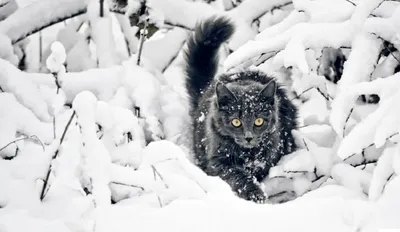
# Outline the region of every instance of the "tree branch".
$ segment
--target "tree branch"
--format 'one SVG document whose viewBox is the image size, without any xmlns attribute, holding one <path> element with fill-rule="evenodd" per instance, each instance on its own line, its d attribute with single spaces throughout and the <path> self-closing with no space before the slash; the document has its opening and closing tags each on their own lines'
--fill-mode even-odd
<svg viewBox="0 0 400 232">
<path fill-rule="evenodd" d="M 35 140 L 39 142 L 42 147 L 43 151 L 45 151 L 45 149 L 44 145 L 41 141 L 36 135 L 31 135 L 33 136 L 28 136 L 21 138 L 15 140 L 10 142 L 3 147 L 1 148 L 0 149 L 1 152 L 3 150 L 12 144 L 16 144 L 16 142 L 23 140 L 34 138 Z"/>
<path fill-rule="evenodd" d="M 400 132 L 396 132 L 389 136 L 385 139 L 386 141 L 399 134 L 400 134 Z M 366 147 L 362 149 L 362 153 L 368 148 L 373 146 L 376 144 L 374 143 L 371 144 Z M 345 161 L 351 158 L 357 154 L 358 153 L 355 153 L 346 158 L 343 160 Z"/>
<path fill-rule="evenodd" d="M 143 192 L 145 189 L 143 187 L 135 185 L 130 184 L 126 184 L 118 182 L 113 182 L 115 181 L 109 183 L 113 184 L 120 185 L 129 187 L 141 189 Z"/>
<path fill-rule="evenodd" d="M 60 148 L 65 138 L 67 132 L 72 121 L 76 114 L 76 113 L 74 110 L 65 128 L 61 137 L 59 146 L 55 153 L 52 157 L 48 171 L 45 178 L 43 187 L 41 193 L 40 199 L 41 201 L 43 200 L 45 196 L 48 183 L 50 174 L 51 174 L 51 164 L 54 159 L 57 158 Z"/>
</svg>

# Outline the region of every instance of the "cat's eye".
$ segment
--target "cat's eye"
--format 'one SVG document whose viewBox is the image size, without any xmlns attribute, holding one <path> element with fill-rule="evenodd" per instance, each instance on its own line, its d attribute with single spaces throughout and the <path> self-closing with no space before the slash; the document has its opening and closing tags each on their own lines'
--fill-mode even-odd
<svg viewBox="0 0 400 232">
<path fill-rule="evenodd" d="M 241 122 L 239 119 L 233 119 L 231 122 L 234 127 L 240 127 L 242 123 Z"/>
<path fill-rule="evenodd" d="M 254 125 L 260 127 L 258 126 L 262 126 L 264 122 L 264 119 L 262 118 L 258 118 L 254 121 Z"/>
</svg>

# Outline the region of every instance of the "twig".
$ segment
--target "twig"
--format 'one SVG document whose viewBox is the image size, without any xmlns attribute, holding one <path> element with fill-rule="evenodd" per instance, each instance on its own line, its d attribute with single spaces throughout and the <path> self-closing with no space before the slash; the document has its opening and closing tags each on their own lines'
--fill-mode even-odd
<svg viewBox="0 0 400 232">
<path fill-rule="evenodd" d="M 0 92 L 5 92 L 1 87 L 0 85 Z"/>
<path fill-rule="evenodd" d="M 100 6 L 99 13 L 100 11 L 99 15 L 100 13 L 100 17 L 104 17 L 104 0 L 99 0 L 100 2 Z"/>
<path fill-rule="evenodd" d="M 68 15 L 63 15 L 63 17 L 59 17 L 34 29 L 24 34 L 19 35 L 19 37 L 15 38 L 12 39 L 12 44 L 15 44 L 29 36 L 43 30 L 44 29 L 58 23 L 68 19 L 76 17 L 86 13 L 86 8 L 80 8 L 82 9 L 78 9 L 74 12 Z M 187 30 L 193 30 L 193 28 L 189 28 L 184 25 L 179 24 L 172 22 L 171 22 L 167 19 L 164 23 L 164 25 L 172 26 L 174 27 L 178 27 Z M 126 14 L 125 9 L 110 9 L 110 12 L 121 14 Z"/>
<path fill-rule="evenodd" d="M 162 178 L 162 176 L 157 170 L 154 165 L 151 165 L 151 168 L 153 169 L 154 177 L 155 181 L 156 179 L 156 175 L 160 177 L 159 178 L 163 181 L 165 187 L 168 188 L 170 187 L 165 183 L 163 176 Z"/>
<path fill-rule="evenodd" d="M 389 183 L 389 181 L 395 174 L 396 173 L 392 173 L 387 179 L 385 184 L 382 189 L 382 192 L 380 193 L 383 193 L 386 187 L 387 183 L 388 181 Z"/>
<path fill-rule="evenodd" d="M 378 161 L 376 160 L 366 161 L 364 158 L 364 161 L 360 163 L 352 165 L 350 166 L 357 167 L 364 165 L 365 165 L 365 166 L 369 164 L 374 164 Z"/>
<path fill-rule="evenodd" d="M 120 185 L 129 187 L 141 189 L 143 192 L 145 189 L 143 187 L 135 185 L 130 184 L 126 184 L 118 182 L 109 182 L 112 184 Z"/>
<path fill-rule="evenodd" d="M 50 162 L 50 163 L 46 177 L 44 181 L 44 184 L 41 193 L 40 199 L 41 201 L 43 200 L 45 196 L 48 183 L 50 174 L 51 174 L 51 162 L 56 158 L 57 158 L 60 148 L 65 138 L 66 134 L 73 119 L 76 113 L 74 110 L 65 128 L 61 137 L 59 146 L 52 158 Z"/>
<path fill-rule="evenodd" d="M 182 42 L 182 43 L 180 47 L 177 51 L 177 53 L 173 56 L 171 58 L 167 65 L 164 68 L 163 66 L 162 73 L 163 73 L 167 70 L 178 56 L 180 52 L 185 44 L 186 41 Z"/>
<path fill-rule="evenodd" d="M 354 6 L 355 6 L 357 5 L 353 2 L 349 0 L 344 0 L 346 1 Z"/>
<path fill-rule="evenodd" d="M 22 140 L 34 138 L 35 140 L 39 142 L 43 149 L 44 152 L 45 150 L 45 148 L 43 144 L 39 138 L 35 135 L 31 135 L 33 136 L 28 136 L 14 140 L 15 141 L 10 142 L 6 145 L 4 147 L 0 148 L 0 151 L 4 150 L 6 148 L 12 144 L 16 144 L 15 143 Z"/>
<path fill-rule="evenodd" d="M 157 195 L 158 201 L 161 209 L 163 206 L 160 196 Z"/>
<path fill-rule="evenodd" d="M 389 136 L 385 139 L 386 141 L 399 134 L 400 134 L 400 132 L 396 132 Z M 368 148 L 374 146 L 375 144 L 376 143 L 372 143 L 366 147 L 362 149 L 362 153 Z M 343 160 L 345 161 L 351 158 L 357 154 L 358 153 L 353 153 L 353 154 Z"/>
<path fill-rule="evenodd" d="M 39 31 L 39 63 L 42 64 L 43 60 L 43 44 L 42 31 Z"/>
<path fill-rule="evenodd" d="M 395 56 L 388 46 L 384 43 L 382 43 L 383 45 L 389 52 L 398 63 L 399 64 L 400 64 L 400 60 Z"/>
<path fill-rule="evenodd" d="M 356 6 L 358 5 L 353 2 L 349 0 L 344 0 L 347 2 L 351 4 L 356 7 L 358 7 Z M 372 13 L 371 12 L 370 16 L 377 17 L 377 15 L 376 15 Z M 379 8 L 379 7 L 382 3 L 381 2 L 377 8 Z"/>
<path fill-rule="evenodd" d="M 268 12 L 271 12 L 277 9 L 279 9 L 289 5 L 293 4 L 293 2 L 289 2 L 279 5 L 276 6 L 266 11 L 261 13 L 261 14 L 255 16 L 253 20 L 251 21 L 253 22 L 257 20 L 263 16 Z"/>
<path fill-rule="evenodd" d="M 288 171 L 283 171 L 286 173 L 296 173 L 294 174 L 300 173 L 304 174 L 307 173 L 311 173 L 308 171 L 294 170 L 290 170 Z"/>
<path fill-rule="evenodd" d="M 301 93 L 295 97 L 290 100 L 293 100 L 300 97 L 300 96 L 313 89 L 315 89 L 328 101 L 334 99 L 328 94 L 326 97 L 325 94 L 318 88 L 320 87 L 311 87 L 305 90 Z"/>
<path fill-rule="evenodd" d="M 308 146 L 304 138 L 302 139 L 307 151 L 310 151 Z"/>
<path fill-rule="evenodd" d="M 59 89 L 60 91 L 61 86 L 58 80 L 58 73 L 52 73 L 54 77 L 55 83 L 57 88 L 56 93 L 59 94 Z"/>
<path fill-rule="evenodd" d="M 271 52 L 263 53 L 256 59 L 258 60 L 255 60 L 254 65 L 258 67 L 259 66 L 269 59 L 274 56 L 279 52 L 277 51 L 269 51 Z"/>
<path fill-rule="evenodd" d="M 56 120 L 54 115 L 53 118 L 53 138 L 56 139 Z"/>
<path fill-rule="evenodd" d="M 348 122 L 355 107 L 352 107 L 345 121 L 343 128 L 343 132 L 342 136 L 344 139 L 345 135 L 347 122 Z"/>
<path fill-rule="evenodd" d="M 147 36 L 147 30 L 149 18 L 148 20 L 147 15 L 144 23 L 144 26 L 140 33 L 140 41 L 138 55 L 137 60 L 137 64 L 139 67 L 141 59 L 141 58 L 143 47 L 144 42 Z"/>
<path fill-rule="evenodd" d="M 11 2 L 9 1 L 6 2 L 1 4 L 0 3 L 0 8 L 8 4 L 9 3 Z"/>
</svg>

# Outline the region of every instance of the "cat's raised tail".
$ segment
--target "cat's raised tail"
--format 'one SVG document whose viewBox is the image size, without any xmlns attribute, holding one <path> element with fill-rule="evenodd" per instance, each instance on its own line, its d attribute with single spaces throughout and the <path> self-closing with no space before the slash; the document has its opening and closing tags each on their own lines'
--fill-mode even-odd
<svg viewBox="0 0 400 232">
<path fill-rule="evenodd" d="M 234 32 L 234 25 L 228 18 L 220 16 L 213 16 L 196 25 L 195 30 L 188 40 L 187 45 L 187 49 L 185 52 L 186 65 L 185 70 L 187 78 L 186 82 L 186 86 L 190 99 L 192 109 L 197 107 L 199 97 L 201 93 L 212 81 L 217 71 L 218 65 L 218 52 L 221 44 L 229 40 Z"/>
</svg>

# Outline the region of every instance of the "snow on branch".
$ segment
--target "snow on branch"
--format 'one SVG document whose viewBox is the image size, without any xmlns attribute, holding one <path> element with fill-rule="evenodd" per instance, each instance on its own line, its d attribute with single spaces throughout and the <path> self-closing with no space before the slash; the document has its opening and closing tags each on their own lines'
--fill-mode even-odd
<svg viewBox="0 0 400 232">
<path fill-rule="evenodd" d="M 37 117 L 43 121 L 50 121 L 51 119 L 48 107 L 45 101 L 41 95 L 39 89 L 38 85 L 29 79 L 30 74 L 23 72 L 18 69 L 13 65 L 7 61 L 0 59 L 0 85 L 3 90 L 4 91 L 13 93 L 18 100 L 24 105 L 30 109 Z"/>
<path fill-rule="evenodd" d="M 329 47 L 338 48 L 342 46 L 349 47 L 352 39 L 352 25 L 348 21 L 341 23 L 316 23 L 312 24 L 306 23 L 300 23 L 295 25 L 282 33 L 270 38 L 261 37 L 266 39 L 264 40 L 249 41 L 229 56 L 227 58 L 224 63 L 225 69 L 229 69 L 240 64 L 245 61 L 270 52 L 278 52 L 283 50 L 283 54 L 282 54 L 285 66 L 294 66 L 300 69 L 304 73 L 308 73 L 309 69 L 308 65 L 305 61 L 305 50 L 308 48 L 314 48 Z"/>
<path fill-rule="evenodd" d="M 81 14 L 86 11 L 86 1 L 78 0 L 60 0 L 56 1 L 52 0 L 44 0 L 38 1 L 17 10 L 3 21 L 0 22 L 0 33 L 7 35 L 11 40 L 13 44 L 42 29 L 48 26 L 61 21 Z"/>
<path fill-rule="evenodd" d="M 39 92 L 39 86 L 46 86 L 52 88 L 56 88 L 53 75 L 52 74 L 32 73 L 23 72 L 9 62 L 0 59 L 0 85 L 4 91 L 11 92 L 25 105 L 33 111 L 37 116 L 43 120 L 50 120 L 50 116 L 46 104 L 49 105 L 54 97 L 54 95 L 46 95 L 46 98 Z M 58 80 L 66 96 L 66 102 L 71 103 L 77 94 L 85 90 L 90 91 L 96 95 L 96 97 L 102 100 L 107 100 L 113 97 L 121 83 L 120 74 L 122 70 L 122 66 L 114 66 L 109 68 L 91 69 L 80 72 L 71 72 L 63 74 Z"/>
<path fill-rule="evenodd" d="M 277 24 L 273 28 L 279 29 L 264 29 L 268 31 L 272 30 L 274 32 L 265 32 L 266 35 L 276 35 L 272 37 L 260 36 L 256 40 L 249 41 L 229 56 L 224 63 L 225 69 L 229 69 L 255 57 L 271 52 L 281 52 L 280 57 L 281 61 L 280 65 L 287 67 L 291 66 L 299 69 L 304 73 L 310 72 L 305 53 L 305 50 L 309 48 L 318 49 L 325 47 L 339 48 L 340 47 L 350 47 L 354 37 L 363 27 L 365 21 L 372 11 L 379 6 L 382 0 L 368 0 L 361 3 L 356 7 L 350 19 L 339 23 L 337 19 L 332 19 L 334 22 L 301 23 L 304 19 L 299 15 L 294 14 L 289 18 Z M 295 11 L 301 10 L 302 4 L 296 4 L 301 9 L 295 9 Z M 283 31 L 280 30 L 287 29 Z M 281 32 L 277 34 L 274 33 Z"/>
<path fill-rule="evenodd" d="M 186 28 L 194 28 L 195 25 L 200 19 L 205 18 L 217 13 L 219 11 L 210 5 L 203 2 L 193 2 L 182 0 L 147 0 L 146 3 L 147 6 L 155 11 L 158 11 L 163 13 L 166 22 L 174 25 L 178 25 L 182 26 Z M 179 11 L 179 13 L 176 12 Z"/>
<path fill-rule="evenodd" d="M 84 91 L 77 95 L 73 103 L 73 109 L 75 110 L 77 117 L 77 122 L 80 129 L 82 138 L 81 151 L 82 151 L 81 168 L 82 175 L 80 180 L 83 187 L 87 189 L 93 196 L 93 198 L 96 208 L 111 205 L 111 193 L 108 186 L 110 182 L 110 175 L 109 177 L 111 160 L 110 156 L 105 146 L 98 138 L 96 132 L 96 117 L 97 99 L 93 94 L 87 91 Z"/>
<path fill-rule="evenodd" d="M 395 155 L 398 154 L 398 147 L 396 146 L 391 146 L 386 148 L 382 154 L 377 163 L 377 167 L 376 167 L 372 176 L 371 182 L 369 190 L 369 199 L 373 201 L 375 201 L 379 199 L 379 198 L 382 194 L 386 185 L 390 178 L 394 173 L 394 169 L 392 164 L 395 163 L 394 160 Z"/>
<path fill-rule="evenodd" d="M 343 159 L 349 158 L 352 154 L 361 152 L 363 148 L 373 144 L 377 147 L 383 146 L 388 138 L 397 140 L 398 138 L 395 136 L 391 138 L 393 134 L 398 133 L 400 128 L 397 126 L 392 126 L 400 123 L 398 115 L 399 115 L 398 108 L 394 107 L 400 99 L 400 92 L 397 91 L 400 87 L 400 74 L 395 74 L 395 75 L 382 79 L 378 79 L 374 81 L 355 84 L 339 93 L 332 105 L 332 109 L 330 117 L 330 121 L 333 128 L 339 135 L 343 134 L 344 125 L 350 112 L 359 96 L 363 94 L 376 94 L 380 96 L 380 105 L 378 109 L 369 115 L 356 126 L 342 141 L 338 150 L 338 156 Z"/>
<path fill-rule="evenodd" d="M 280 7 L 290 4 L 293 1 L 289 0 L 273 0 L 269 1 L 257 0 L 247 0 L 239 5 L 239 6 L 227 12 L 222 12 L 230 17 L 231 17 L 236 26 L 235 33 L 233 37 L 229 43 L 231 49 L 236 50 L 247 41 L 254 38 L 258 31 L 252 28 L 252 23 L 258 18 L 263 15 L 267 12 Z"/>
<path fill-rule="evenodd" d="M 381 51 L 383 46 L 383 41 L 374 35 L 367 33 L 361 33 L 354 37 L 352 44 L 352 50 L 347 60 L 344 65 L 344 69 L 342 77 L 338 83 L 339 87 L 339 91 L 344 86 L 349 86 L 353 84 L 358 83 L 365 81 L 368 81 L 377 64 L 379 57 Z M 368 49 L 368 53 L 364 52 Z"/>
<path fill-rule="evenodd" d="M 230 10 L 228 14 L 232 17 L 236 19 L 240 19 L 249 23 L 251 23 L 256 19 L 260 17 L 265 14 L 265 13 L 274 9 L 274 8 L 278 8 L 292 3 L 292 0 L 272 0 L 268 1 L 258 0 L 247 0 L 242 3 L 234 9 Z"/>
<path fill-rule="evenodd" d="M 4 20 L 6 18 L 15 11 L 18 7 L 16 0 L 8 0 L 0 3 L 0 21 Z"/>
<path fill-rule="evenodd" d="M 391 17 L 387 18 L 381 18 L 377 17 L 371 18 L 365 23 L 364 28 L 366 32 L 374 34 L 385 40 L 391 42 L 398 49 L 400 48 L 400 44 L 398 36 L 398 29 L 400 26 L 400 3 L 393 9 L 395 9 Z"/>
<path fill-rule="evenodd" d="M 114 40 L 112 28 L 112 22 L 107 1 L 101 2 L 97 0 L 90 0 L 88 7 L 87 12 L 92 30 L 91 31 L 92 37 L 96 45 L 96 50 L 98 62 L 100 68 L 105 68 L 110 67 L 119 63 L 116 53 L 116 46 Z M 99 9 L 102 9 L 102 12 L 99 12 Z"/>
</svg>

